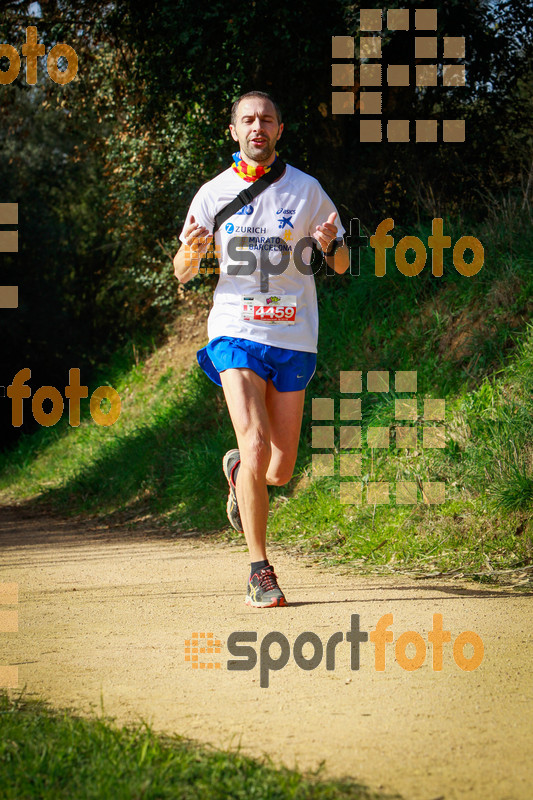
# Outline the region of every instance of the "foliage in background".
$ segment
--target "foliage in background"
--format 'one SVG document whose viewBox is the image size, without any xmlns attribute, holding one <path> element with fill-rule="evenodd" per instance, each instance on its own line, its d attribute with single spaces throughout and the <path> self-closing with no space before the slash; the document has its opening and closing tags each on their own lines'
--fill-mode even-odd
<svg viewBox="0 0 533 800">
<path fill-rule="evenodd" d="M 467 140 L 463 145 L 358 144 L 358 116 L 331 116 L 331 35 L 358 35 L 360 4 L 341 0 L 327 5 L 327 31 L 315 24 L 324 14 L 324 6 L 316 0 L 295 4 L 274 0 L 269 5 L 223 0 L 199 10 L 193 0 L 162 0 L 148 5 L 140 0 L 80 0 L 33 3 L 28 0 L 6 0 L 0 19 L 0 39 L 21 48 L 27 25 L 35 25 L 47 49 L 61 40 L 76 48 L 79 59 L 79 78 L 62 88 L 48 78 L 41 59 L 38 84 L 27 86 L 24 68 L 14 83 L 0 88 L 0 202 L 19 202 L 21 250 L 16 257 L 3 256 L 4 282 L 19 284 L 21 305 L 16 311 L 3 310 L 0 320 L 6 375 L 30 365 L 36 384 L 62 385 L 69 368 L 75 365 L 90 377 L 118 345 L 140 335 L 158 337 L 181 301 L 170 266 L 186 208 L 198 186 L 228 165 L 233 146 L 226 127 L 231 103 L 242 91 L 261 87 L 279 98 L 285 117 L 282 153 L 291 163 L 317 176 L 337 203 L 346 224 L 355 216 L 369 228 L 390 215 L 402 226 L 446 213 L 478 220 L 487 212 L 481 198 L 522 188 L 529 203 L 533 180 L 532 22 L 528 0 L 450 0 L 428 3 L 438 9 L 438 34 L 466 36 L 467 87 L 452 89 L 391 87 L 384 90 L 384 107 L 391 118 L 467 118 Z M 382 65 L 404 62 L 405 33 L 385 35 Z M 3 422 L 3 442 L 18 433 Z M 410 0 L 402 8 L 428 5 Z M 23 429 L 32 429 L 29 415 Z"/>
</svg>

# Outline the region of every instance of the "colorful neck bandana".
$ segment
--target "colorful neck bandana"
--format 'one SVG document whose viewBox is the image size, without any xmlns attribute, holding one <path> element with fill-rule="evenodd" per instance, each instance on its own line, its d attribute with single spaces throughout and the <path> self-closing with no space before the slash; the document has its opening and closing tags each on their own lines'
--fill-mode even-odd
<svg viewBox="0 0 533 800">
<path fill-rule="evenodd" d="M 233 170 L 242 178 L 247 182 L 254 182 L 259 178 L 270 170 L 272 166 L 272 163 L 266 167 L 259 166 L 255 167 L 250 165 L 242 159 L 240 151 L 232 155 L 234 162 L 232 165 Z M 277 159 L 278 154 L 276 150 L 275 155 Z"/>
</svg>

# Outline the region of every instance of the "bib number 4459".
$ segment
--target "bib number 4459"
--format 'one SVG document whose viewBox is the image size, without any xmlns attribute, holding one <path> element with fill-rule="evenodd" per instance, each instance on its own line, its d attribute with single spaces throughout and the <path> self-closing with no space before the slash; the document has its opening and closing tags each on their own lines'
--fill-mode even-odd
<svg viewBox="0 0 533 800">
<path fill-rule="evenodd" d="M 295 318 L 295 308 L 290 306 L 269 306 L 259 305 L 253 307 L 254 315 L 254 319 L 264 320 L 265 319 L 289 321 Z"/>
<path fill-rule="evenodd" d="M 248 321 L 259 321 L 272 324 L 294 324 L 296 313 L 296 297 L 291 295 L 270 296 L 254 296 L 242 297 L 241 318 Z"/>
</svg>

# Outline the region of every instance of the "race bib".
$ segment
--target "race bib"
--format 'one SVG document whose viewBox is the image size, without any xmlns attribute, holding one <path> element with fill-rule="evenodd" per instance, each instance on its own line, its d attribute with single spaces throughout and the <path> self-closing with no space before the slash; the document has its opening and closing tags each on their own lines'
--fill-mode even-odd
<svg viewBox="0 0 533 800">
<path fill-rule="evenodd" d="M 241 296 L 241 319 L 248 321 L 258 321 L 273 324 L 294 324 L 296 313 L 296 296 L 292 295 L 263 295 L 257 296 Z"/>
</svg>

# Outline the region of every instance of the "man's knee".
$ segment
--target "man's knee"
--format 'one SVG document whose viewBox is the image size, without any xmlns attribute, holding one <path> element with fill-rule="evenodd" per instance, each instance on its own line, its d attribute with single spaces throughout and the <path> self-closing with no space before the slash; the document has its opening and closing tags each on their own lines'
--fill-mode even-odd
<svg viewBox="0 0 533 800">
<path fill-rule="evenodd" d="M 276 468 L 267 472 L 267 484 L 271 485 L 280 486 L 287 484 L 291 480 L 293 472 L 292 468 L 289 470 L 285 465 L 280 465 Z"/>
<path fill-rule="evenodd" d="M 268 468 L 271 456 L 271 445 L 269 437 L 260 430 L 252 430 L 244 436 L 243 440 L 240 444 L 241 465 L 250 468 L 255 474 L 260 473 L 265 474 Z"/>
</svg>

